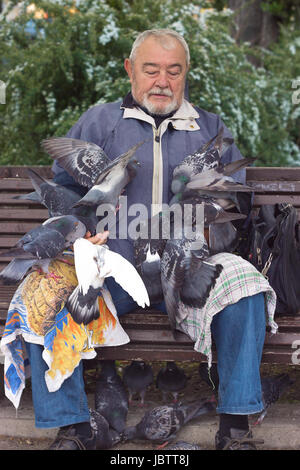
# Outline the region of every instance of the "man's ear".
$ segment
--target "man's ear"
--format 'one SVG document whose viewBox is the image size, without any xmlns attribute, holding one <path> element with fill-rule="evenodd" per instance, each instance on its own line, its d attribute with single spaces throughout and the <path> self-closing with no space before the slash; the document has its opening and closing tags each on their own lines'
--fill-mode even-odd
<svg viewBox="0 0 300 470">
<path fill-rule="evenodd" d="M 124 67 L 129 77 L 130 81 L 132 80 L 132 66 L 131 62 L 129 58 L 126 58 L 124 61 Z"/>
</svg>

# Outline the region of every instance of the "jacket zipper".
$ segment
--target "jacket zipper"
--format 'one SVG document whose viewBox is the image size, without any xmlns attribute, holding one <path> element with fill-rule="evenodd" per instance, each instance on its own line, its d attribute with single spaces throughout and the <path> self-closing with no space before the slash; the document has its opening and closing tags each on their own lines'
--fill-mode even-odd
<svg viewBox="0 0 300 470">
<path fill-rule="evenodd" d="M 161 186 L 160 181 L 162 177 L 161 170 L 161 161 L 160 140 L 160 128 L 153 128 L 154 135 L 153 150 L 153 171 L 152 194 L 152 216 L 157 212 L 157 208 L 161 203 Z"/>
</svg>

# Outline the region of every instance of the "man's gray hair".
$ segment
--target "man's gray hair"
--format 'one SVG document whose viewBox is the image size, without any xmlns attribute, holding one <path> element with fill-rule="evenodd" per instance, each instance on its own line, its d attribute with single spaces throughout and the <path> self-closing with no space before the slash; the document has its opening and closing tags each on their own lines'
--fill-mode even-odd
<svg viewBox="0 0 300 470">
<path fill-rule="evenodd" d="M 138 48 L 143 42 L 146 39 L 151 36 L 155 37 L 160 43 L 164 48 L 169 49 L 170 45 L 166 39 L 167 38 L 172 38 L 180 42 L 184 49 L 186 57 L 186 63 L 188 67 L 190 63 L 190 54 L 188 45 L 185 40 L 180 34 L 175 31 L 171 29 L 153 29 L 144 31 L 138 35 L 133 44 L 129 58 L 133 64 L 136 57 L 136 52 Z"/>
</svg>

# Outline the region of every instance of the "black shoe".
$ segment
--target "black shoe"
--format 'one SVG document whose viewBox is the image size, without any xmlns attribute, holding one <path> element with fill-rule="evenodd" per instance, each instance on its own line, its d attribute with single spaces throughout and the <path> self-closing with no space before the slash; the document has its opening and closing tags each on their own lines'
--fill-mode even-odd
<svg viewBox="0 0 300 470">
<path fill-rule="evenodd" d="M 252 440 L 252 433 L 250 430 L 246 431 L 241 429 L 231 428 L 230 431 L 230 436 L 224 436 L 220 438 L 219 430 L 215 437 L 215 444 L 217 450 L 257 450 L 256 444 L 262 444 L 265 442 L 262 440 Z"/>
<path fill-rule="evenodd" d="M 88 437 L 83 435 L 80 435 L 77 430 L 75 425 L 68 426 L 70 427 L 60 429 L 55 439 L 48 449 L 49 450 L 96 450 L 96 435 L 95 431 L 91 428 L 91 436 Z"/>
</svg>

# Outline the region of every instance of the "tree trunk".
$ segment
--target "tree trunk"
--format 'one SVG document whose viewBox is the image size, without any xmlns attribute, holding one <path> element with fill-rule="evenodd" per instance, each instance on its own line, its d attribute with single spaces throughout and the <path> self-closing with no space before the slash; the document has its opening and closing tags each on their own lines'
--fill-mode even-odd
<svg viewBox="0 0 300 470">
<path fill-rule="evenodd" d="M 270 44 L 278 39 L 279 29 L 278 20 L 271 14 L 262 10 L 261 6 L 262 0 L 229 0 L 228 4 L 230 9 L 234 10 L 234 22 L 233 35 L 237 42 L 248 42 L 252 45 L 267 48 Z"/>
</svg>

